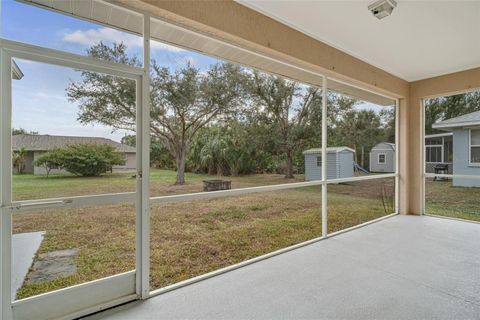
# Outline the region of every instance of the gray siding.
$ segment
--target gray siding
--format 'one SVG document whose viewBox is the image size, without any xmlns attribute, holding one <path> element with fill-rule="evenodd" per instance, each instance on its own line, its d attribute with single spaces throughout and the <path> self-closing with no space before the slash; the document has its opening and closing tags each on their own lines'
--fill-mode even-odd
<svg viewBox="0 0 480 320">
<path fill-rule="evenodd" d="M 346 178 L 354 176 L 353 165 L 353 153 L 348 151 L 344 151 L 337 153 L 327 153 L 327 178 L 329 179 Z M 322 180 L 322 167 L 317 165 L 317 157 L 321 157 L 321 154 L 305 154 L 305 180 L 307 181 Z"/>
<path fill-rule="evenodd" d="M 395 164 L 396 160 L 395 153 L 393 150 L 377 150 L 373 149 L 370 153 L 370 166 L 369 171 L 372 172 L 376 172 L 391 173 L 395 172 Z M 381 164 L 382 163 L 378 163 L 378 155 L 381 154 L 385 154 L 385 163 Z"/>
<path fill-rule="evenodd" d="M 396 166 L 396 161 L 395 150 L 393 150 L 389 144 L 384 143 L 380 143 L 373 147 L 370 153 L 369 167 L 369 171 L 371 172 L 394 173 Z M 378 163 L 378 154 L 385 154 L 385 163 L 381 164 Z"/>
<path fill-rule="evenodd" d="M 27 152 L 25 156 L 25 173 L 33 173 L 34 171 L 33 160 L 34 162 L 34 153 L 30 151 L 31 152 Z"/>
<path fill-rule="evenodd" d="M 352 177 L 354 176 L 353 159 L 353 153 L 348 151 L 343 151 L 339 153 L 338 152 L 339 164 L 339 171 L 338 169 L 339 174 L 338 178 L 347 178 Z"/>
<path fill-rule="evenodd" d="M 339 177 L 339 163 L 338 154 L 336 153 L 328 153 L 327 156 L 327 179 L 335 179 Z"/>
<path fill-rule="evenodd" d="M 476 165 L 470 165 L 469 136 L 469 129 L 458 129 L 454 130 L 453 139 L 453 152 L 454 156 L 453 167 L 453 174 L 464 175 L 471 175 L 476 176 L 480 175 L 480 166 Z M 475 179 L 453 178 L 453 186 L 476 187 L 480 187 L 480 179 Z"/>
</svg>

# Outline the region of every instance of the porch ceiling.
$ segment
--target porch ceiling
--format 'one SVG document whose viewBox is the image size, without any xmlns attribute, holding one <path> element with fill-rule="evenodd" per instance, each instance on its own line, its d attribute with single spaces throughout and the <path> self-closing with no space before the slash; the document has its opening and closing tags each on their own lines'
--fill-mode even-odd
<svg viewBox="0 0 480 320">
<path fill-rule="evenodd" d="M 142 302 L 136 302 L 98 314 L 88 319 L 120 320 L 125 319 L 452 319 L 476 319 L 480 313 L 480 258 L 477 245 L 480 241 L 480 224 L 423 216 L 396 216 L 377 223 L 286 253 L 210 279 L 169 292 Z"/>
<path fill-rule="evenodd" d="M 398 0 L 392 15 L 381 20 L 376 19 L 367 8 L 375 0 L 337 1 L 283 1 L 261 0 L 235 0 L 240 3 L 260 12 L 315 38 L 408 81 L 413 81 L 473 68 L 480 66 L 480 43 L 478 38 L 480 15 L 480 1 L 410 1 Z"/>
<path fill-rule="evenodd" d="M 229 44 L 156 19 L 152 19 L 151 30 L 152 39 L 203 53 L 229 61 L 256 68 L 268 72 L 316 86 L 321 87 L 323 78 L 320 74 L 270 58 L 258 53 L 246 50 Z M 80 1 L 72 0 L 57 1 L 45 0 L 16 0 L 92 21 L 127 32 L 138 35 L 142 35 L 143 25 L 143 16 L 134 12 L 101 0 L 84 0 Z M 361 100 L 384 106 L 390 106 L 395 104 L 394 100 L 347 84 L 340 81 L 329 80 L 328 85 L 330 90 L 348 95 Z"/>
</svg>

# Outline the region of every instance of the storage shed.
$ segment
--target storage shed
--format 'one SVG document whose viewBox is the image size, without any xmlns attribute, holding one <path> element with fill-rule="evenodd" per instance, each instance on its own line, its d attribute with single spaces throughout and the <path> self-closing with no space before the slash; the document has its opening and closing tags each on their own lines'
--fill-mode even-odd
<svg viewBox="0 0 480 320">
<path fill-rule="evenodd" d="M 374 146 L 370 151 L 369 170 L 370 172 L 395 173 L 396 162 L 395 149 L 395 144 L 391 143 L 383 142 Z"/>
<path fill-rule="evenodd" d="M 349 178 L 354 176 L 354 150 L 347 147 L 331 147 L 327 149 L 327 179 Z M 310 149 L 303 152 L 305 159 L 305 181 L 322 180 L 322 148 L 313 148 L 315 149 Z"/>
</svg>

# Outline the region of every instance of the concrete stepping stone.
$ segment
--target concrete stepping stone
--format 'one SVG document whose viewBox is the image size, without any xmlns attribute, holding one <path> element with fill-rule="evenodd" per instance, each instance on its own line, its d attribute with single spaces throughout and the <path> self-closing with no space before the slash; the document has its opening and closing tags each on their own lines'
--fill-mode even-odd
<svg viewBox="0 0 480 320">
<path fill-rule="evenodd" d="M 26 282 L 28 284 L 32 284 L 55 280 L 56 279 L 70 276 L 76 274 L 77 270 L 75 262 L 75 258 L 79 251 L 76 247 L 72 249 L 69 249 L 49 252 L 40 254 L 35 261 L 31 271 Z"/>
</svg>

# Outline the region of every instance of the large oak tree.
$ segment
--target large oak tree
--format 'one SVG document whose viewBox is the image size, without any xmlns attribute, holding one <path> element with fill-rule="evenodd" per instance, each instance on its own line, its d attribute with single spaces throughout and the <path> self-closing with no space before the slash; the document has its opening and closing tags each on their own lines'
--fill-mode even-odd
<svg viewBox="0 0 480 320">
<path fill-rule="evenodd" d="M 250 77 L 248 88 L 253 105 L 263 117 L 267 125 L 271 126 L 272 130 L 271 135 L 275 140 L 276 148 L 285 156 L 285 178 L 294 178 L 294 159 L 295 153 L 303 148 L 313 135 L 318 134 L 318 127 L 321 117 L 321 90 L 315 87 L 308 87 L 297 82 L 272 75 L 254 71 Z"/>
<path fill-rule="evenodd" d="M 187 155 L 193 139 L 200 129 L 214 121 L 219 121 L 222 116 L 234 111 L 242 102 L 242 73 L 240 67 L 227 63 L 219 63 L 212 66 L 206 72 L 202 72 L 189 63 L 175 70 L 161 66 L 152 60 L 151 79 L 151 124 L 150 129 L 152 136 L 162 142 L 175 160 L 177 169 L 176 184 L 183 184 L 185 180 L 185 168 Z M 99 123 L 117 129 L 135 131 L 136 108 L 135 99 L 135 81 L 94 72 L 82 71 L 81 80 L 70 84 L 66 91 L 70 100 L 79 103 L 79 121 L 84 124 L 91 123 Z M 101 42 L 88 49 L 88 55 L 93 57 L 134 66 L 140 66 L 138 59 L 127 55 L 127 47 L 123 44 L 116 44 L 109 46 Z"/>
</svg>

